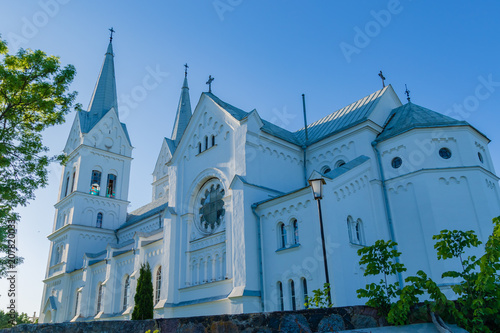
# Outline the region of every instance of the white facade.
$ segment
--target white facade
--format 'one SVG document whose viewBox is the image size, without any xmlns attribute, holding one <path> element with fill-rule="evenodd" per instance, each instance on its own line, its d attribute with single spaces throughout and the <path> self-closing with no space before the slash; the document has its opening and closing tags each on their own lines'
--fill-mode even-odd
<svg viewBox="0 0 500 333">
<path fill-rule="evenodd" d="M 303 129 L 292 133 L 261 119 L 257 111 L 245 112 L 222 101 L 211 93 L 203 93 L 192 113 L 189 98 L 189 89 L 185 78 L 171 139 L 165 137 L 153 174 L 152 203 L 131 212 L 126 212 L 132 148 L 126 128 L 118 119 L 112 49 L 110 44 L 89 110 L 81 112 L 76 116 L 65 150 L 70 159 L 63 171 L 53 230 L 41 309 L 40 322 L 54 322 L 131 318 L 140 264 L 147 262 L 152 266 L 156 318 L 303 309 L 304 295 L 322 286 L 325 281 L 317 204 L 307 183 L 307 179 L 321 177 L 326 181 L 322 205 L 328 263 L 333 301 L 336 306 L 363 304 L 355 292 L 369 282 L 358 263 L 357 249 L 381 239 L 394 239 L 403 253 L 401 260 L 409 270 L 400 279 L 422 269 L 445 288 L 455 281 L 440 279 L 441 272 L 453 268 L 446 262 L 438 262 L 431 237 L 443 229 L 475 230 L 484 243 L 492 229 L 491 218 L 500 215 L 498 183 L 487 146 L 490 140 L 471 126 L 410 103 L 403 106 L 390 85 L 309 125 L 307 141 Z"/>
</svg>

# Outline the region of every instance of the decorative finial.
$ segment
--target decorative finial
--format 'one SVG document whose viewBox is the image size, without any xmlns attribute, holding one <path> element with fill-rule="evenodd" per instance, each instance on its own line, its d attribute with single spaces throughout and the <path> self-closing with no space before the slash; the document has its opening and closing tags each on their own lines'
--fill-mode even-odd
<svg viewBox="0 0 500 333">
<path fill-rule="evenodd" d="M 405 90 L 406 88 L 405 93 L 407 95 L 407 99 L 409 103 L 410 101 L 410 91 L 408 89 L 406 83 L 405 86 Z"/>
<path fill-rule="evenodd" d="M 113 38 L 113 34 L 115 31 L 112 26 L 109 30 L 110 32 L 110 43 L 111 43 Z"/>
<path fill-rule="evenodd" d="M 210 75 L 209 74 L 209 78 L 207 82 L 205 83 L 209 85 L 209 93 L 211 93 L 211 85 L 214 80 L 214 78 Z"/>
<path fill-rule="evenodd" d="M 187 77 L 187 71 L 189 67 L 187 63 L 185 65 L 184 63 L 185 71 L 185 77 Z"/>
<path fill-rule="evenodd" d="M 380 71 L 378 75 L 381 79 L 382 80 L 383 88 L 385 87 L 385 79 L 386 79 L 383 75 L 382 71 Z"/>
</svg>

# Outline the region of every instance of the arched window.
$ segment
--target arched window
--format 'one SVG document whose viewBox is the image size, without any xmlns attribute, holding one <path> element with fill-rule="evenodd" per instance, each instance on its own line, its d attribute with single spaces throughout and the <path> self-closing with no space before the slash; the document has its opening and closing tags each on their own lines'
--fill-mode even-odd
<svg viewBox="0 0 500 333">
<path fill-rule="evenodd" d="M 156 304 L 160 301 L 161 291 L 161 267 L 160 265 L 156 272 L 155 295 L 154 304 Z"/>
<path fill-rule="evenodd" d="M 115 196 L 115 190 L 116 186 L 117 176 L 113 174 L 108 174 L 107 183 L 107 187 L 106 196 L 110 198 L 114 198 Z"/>
<path fill-rule="evenodd" d="M 102 308 L 102 302 L 103 292 L 103 288 L 102 284 L 99 284 L 98 292 L 97 297 L 97 309 L 96 313 L 97 313 L 101 312 Z"/>
<path fill-rule="evenodd" d="M 326 165 L 322 167 L 321 171 L 323 174 L 327 174 L 327 173 L 331 172 L 331 170 L 330 166 Z"/>
<path fill-rule="evenodd" d="M 213 147 L 215 144 L 215 137 L 213 134 L 211 137 L 211 146 Z"/>
<path fill-rule="evenodd" d="M 278 236 L 279 248 L 285 248 L 287 243 L 287 239 L 286 228 L 285 226 L 281 221 L 278 225 Z"/>
<path fill-rule="evenodd" d="M 336 162 L 335 167 L 336 168 L 342 167 L 342 166 L 346 164 L 346 162 L 344 160 L 340 160 Z"/>
<path fill-rule="evenodd" d="M 98 228 L 102 228 L 103 215 L 100 211 L 97 215 L 96 223 L 96 227 Z"/>
<path fill-rule="evenodd" d="M 363 227 L 361 219 L 354 221 L 352 217 L 350 215 L 347 220 L 349 232 L 349 237 L 350 241 L 352 244 L 363 245 L 364 243 Z"/>
<path fill-rule="evenodd" d="M 72 178 L 71 188 L 70 192 L 71 194 L 74 190 L 75 181 L 76 175 L 76 171 L 73 171 Z"/>
<path fill-rule="evenodd" d="M 59 245 L 56 247 L 55 256 L 55 260 L 54 264 L 59 264 L 61 262 L 62 258 L 62 247 L 63 246 Z"/>
<path fill-rule="evenodd" d="M 130 278 L 128 275 L 125 280 L 123 296 L 123 311 L 124 311 L 128 308 L 129 304 L 130 285 Z"/>
<path fill-rule="evenodd" d="M 75 307 L 74 316 L 78 316 L 79 314 L 79 308 L 80 296 L 80 292 L 78 291 L 76 292 L 75 303 Z"/>
<path fill-rule="evenodd" d="M 295 311 L 296 309 L 296 303 L 295 290 L 294 281 L 292 280 L 289 281 L 291 296 L 291 302 L 292 310 Z"/>
<path fill-rule="evenodd" d="M 305 278 L 303 278 L 301 279 L 302 283 L 302 287 L 303 297 L 304 304 L 306 304 L 308 301 L 308 299 L 307 282 Z M 305 307 L 308 308 L 307 304 Z"/>
<path fill-rule="evenodd" d="M 198 144 L 198 153 L 201 153 L 202 151 L 202 146 L 200 141 Z"/>
<path fill-rule="evenodd" d="M 205 150 L 208 149 L 208 138 L 206 135 L 204 139 L 205 143 Z"/>
<path fill-rule="evenodd" d="M 69 175 L 68 175 L 66 179 L 65 189 L 64 196 L 64 197 L 68 195 L 68 191 L 70 178 Z"/>
<path fill-rule="evenodd" d="M 97 170 L 92 170 L 91 180 L 90 185 L 91 187 L 90 194 L 95 195 L 99 195 L 100 190 L 101 176 L 101 172 Z"/>
<path fill-rule="evenodd" d="M 277 283 L 277 284 L 279 296 L 278 302 L 280 306 L 280 310 L 283 311 L 284 311 L 284 302 L 283 291 L 282 284 L 279 280 Z"/>
<path fill-rule="evenodd" d="M 298 221 L 295 219 L 292 220 L 293 234 L 293 240 L 294 244 L 299 244 L 299 236 L 298 225 Z"/>
</svg>

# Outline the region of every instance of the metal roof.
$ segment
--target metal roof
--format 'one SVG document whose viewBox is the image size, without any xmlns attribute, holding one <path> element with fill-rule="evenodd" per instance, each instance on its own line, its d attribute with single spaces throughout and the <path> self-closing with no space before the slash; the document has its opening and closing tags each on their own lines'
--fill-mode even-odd
<svg viewBox="0 0 500 333">
<path fill-rule="evenodd" d="M 465 121 L 460 121 L 423 107 L 410 102 L 392 110 L 384 127 L 384 129 L 377 138 L 376 141 L 383 141 L 408 131 L 415 128 L 427 128 L 449 126 L 470 126 L 470 124 Z"/>
<path fill-rule="evenodd" d="M 389 85 L 351 104 L 336 111 L 317 121 L 312 123 L 307 126 L 308 132 L 308 145 L 317 142 L 326 137 L 339 132 L 367 120 L 382 96 L 391 86 Z M 295 134 L 301 142 L 305 142 L 305 130 L 303 128 L 295 132 Z"/>
<path fill-rule="evenodd" d="M 179 142 L 188 124 L 192 114 L 187 77 L 185 77 L 181 91 L 181 95 L 180 97 L 173 129 L 172 131 L 171 140 L 177 143 Z"/>
<path fill-rule="evenodd" d="M 127 218 L 125 223 L 118 228 L 118 230 L 122 229 L 135 223 L 145 219 L 159 213 L 168 207 L 167 195 L 163 197 L 156 200 L 135 210 L 128 214 L 127 213 Z"/>
</svg>

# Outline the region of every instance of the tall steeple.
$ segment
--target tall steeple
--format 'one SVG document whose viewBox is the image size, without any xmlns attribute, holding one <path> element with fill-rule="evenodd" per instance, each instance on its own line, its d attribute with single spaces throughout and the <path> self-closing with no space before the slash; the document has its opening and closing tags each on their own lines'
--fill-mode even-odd
<svg viewBox="0 0 500 333">
<path fill-rule="evenodd" d="M 118 111 L 116 86 L 114 64 L 114 57 L 112 45 L 112 37 L 110 40 L 102 67 L 88 108 L 90 118 L 92 123 L 99 121 L 113 106 L 117 112 Z"/>
<path fill-rule="evenodd" d="M 185 65 L 186 68 L 184 81 L 181 90 L 181 94 L 179 102 L 176 116 L 172 133 L 171 138 L 175 143 L 177 145 L 181 138 L 187 126 L 192 114 L 190 100 L 188 83 L 187 78 L 187 65 Z"/>
</svg>

